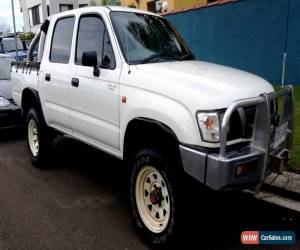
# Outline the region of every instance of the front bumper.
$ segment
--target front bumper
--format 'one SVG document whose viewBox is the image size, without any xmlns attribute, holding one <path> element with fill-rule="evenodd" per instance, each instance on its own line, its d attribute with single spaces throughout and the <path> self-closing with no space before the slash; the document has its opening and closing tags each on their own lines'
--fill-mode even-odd
<svg viewBox="0 0 300 250">
<path fill-rule="evenodd" d="M 288 153 L 291 149 L 294 124 L 294 98 L 292 86 L 285 86 L 281 91 L 269 94 L 264 94 L 258 97 L 240 100 L 232 103 L 226 111 L 222 121 L 220 139 L 220 145 L 219 152 L 210 153 L 184 145 L 180 145 L 180 152 L 184 170 L 189 174 L 202 183 L 215 190 L 219 190 L 229 188 L 241 188 L 250 185 L 256 184 L 264 180 L 266 171 L 273 158 L 276 157 L 284 162 L 287 162 Z M 252 105 L 256 105 L 256 112 L 253 132 L 251 140 L 248 145 L 244 145 L 237 149 L 229 150 L 227 143 L 227 136 L 228 126 L 231 116 L 235 110 L 241 107 L 246 107 Z M 287 123 L 287 134 L 284 141 L 274 148 L 273 139 L 271 135 L 276 128 L 271 124 L 271 119 L 270 102 L 280 97 L 284 98 L 282 99 L 283 106 L 280 118 L 279 126 Z M 238 171 L 243 170 L 242 174 Z"/>
<path fill-rule="evenodd" d="M 3 129 L 18 127 L 22 126 L 22 113 L 21 108 L 16 105 L 12 103 L 8 107 L 0 108 L 0 130 Z"/>
<path fill-rule="evenodd" d="M 184 168 L 187 173 L 202 183 L 215 190 L 219 190 L 227 188 L 233 188 L 235 189 L 259 183 L 263 174 L 264 152 L 251 152 L 249 147 L 243 148 L 243 152 L 236 151 L 232 152 L 231 156 L 227 158 L 220 158 L 218 154 L 213 154 L 202 152 L 180 144 L 180 152 Z M 239 176 L 237 175 L 238 171 L 238 167 L 246 164 L 252 167 L 245 173 Z"/>
</svg>

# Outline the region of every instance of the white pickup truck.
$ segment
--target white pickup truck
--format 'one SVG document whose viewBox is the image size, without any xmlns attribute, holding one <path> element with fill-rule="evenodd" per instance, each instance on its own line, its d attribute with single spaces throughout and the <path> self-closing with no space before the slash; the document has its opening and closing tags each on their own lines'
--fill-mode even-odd
<svg viewBox="0 0 300 250">
<path fill-rule="evenodd" d="M 14 100 L 22 109 L 27 128 L 27 140 L 30 158 L 36 166 L 43 167 L 49 155 L 49 149 L 52 145 L 53 131 L 68 135 L 126 161 L 131 170 L 130 194 L 133 216 L 138 227 L 154 245 L 164 244 L 171 240 L 178 225 L 178 219 L 181 207 L 179 202 L 184 202 L 184 172 L 214 190 L 241 189 L 254 186 L 262 182 L 271 162 L 273 170 L 288 161 L 292 140 L 294 112 L 293 87 L 286 86 L 276 93 L 271 84 L 259 77 L 243 71 L 202 61 L 197 61 L 181 37 L 167 20 L 155 14 L 133 9 L 117 7 L 90 7 L 64 12 L 51 17 L 42 25 L 41 30 L 34 39 L 29 50 L 27 62 L 12 62 L 12 92 Z M 32 50 L 38 42 L 39 47 L 37 62 L 32 62 Z M 283 112 L 279 115 L 277 101 L 278 96 L 283 98 Z"/>
</svg>

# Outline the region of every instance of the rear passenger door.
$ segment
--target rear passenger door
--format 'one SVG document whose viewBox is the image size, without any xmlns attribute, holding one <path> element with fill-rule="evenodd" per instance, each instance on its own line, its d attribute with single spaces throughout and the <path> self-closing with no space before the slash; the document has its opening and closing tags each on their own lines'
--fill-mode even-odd
<svg viewBox="0 0 300 250">
<path fill-rule="evenodd" d="M 77 83 L 71 85 L 70 94 L 70 118 L 74 135 L 102 149 L 112 153 L 119 151 L 119 80 L 121 65 L 116 62 L 115 55 L 112 45 L 109 33 L 106 26 L 105 22 L 100 14 L 84 14 L 78 19 L 76 42 L 74 57 L 74 64 L 71 71 L 72 78 Z M 93 71 L 93 67 L 83 65 L 82 60 L 82 56 L 84 52 L 92 52 L 97 54 L 98 67 L 100 71 L 100 76 L 94 76 Z"/>
<path fill-rule="evenodd" d="M 40 91 L 46 120 L 48 125 L 64 131 L 71 132 L 69 112 L 69 106 L 70 102 L 69 98 L 70 78 L 71 80 L 70 73 L 71 67 L 69 62 L 70 58 L 75 20 L 75 16 L 69 16 L 57 19 L 54 25 L 53 31 L 50 44 L 48 42 L 49 52 L 44 57 L 42 61 L 40 73 L 40 78 L 42 82 L 42 87 Z"/>
</svg>

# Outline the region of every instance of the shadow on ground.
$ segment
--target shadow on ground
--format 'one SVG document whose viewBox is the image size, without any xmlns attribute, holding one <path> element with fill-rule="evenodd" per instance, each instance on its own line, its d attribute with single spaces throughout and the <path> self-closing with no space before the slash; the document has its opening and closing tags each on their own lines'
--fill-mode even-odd
<svg viewBox="0 0 300 250">
<path fill-rule="evenodd" d="M 22 128 L 18 127 L 19 128 L 5 129 L 0 129 L 0 143 L 10 142 L 24 140 L 25 136 L 25 128 L 21 127 Z"/>
<path fill-rule="evenodd" d="M 210 249 L 231 248 L 235 249 L 240 247 L 240 235 L 242 231 L 272 231 L 291 230 L 295 231 L 298 236 L 300 235 L 300 216 L 290 211 L 261 201 L 255 200 L 250 196 L 237 193 L 219 193 L 207 191 L 203 191 L 201 187 L 198 183 L 194 182 L 188 186 L 184 203 L 184 221 L 182 226 L 184 229 L 176 244 L 192 249 L 196 246 L 206 247 Z M 95 180 L 102 186 L 106 186 L 122 194 L 123 203 L 129 207 L 128 198 L 129 172 L 122 162 L 104 153 L 69 138 L 60 139 L 56 142 L 55 157 L 52 163 L 56 168 L 67 168 L 78 169 L 82 174 L 95 181 Z M 97 168 L 97 162 L 101 162 L 101 168 Z"/>
<path fill-rule="evenodd" d="M 182 227 L 183 229 L 176 242 L 176 249 L 180 247 L 186 249 L 243 249 L 240 243 L 240 235 L 242 231 L 269 231 L 294 230 L 299 238 L 300 232 L 300 216 L 290 211 L 261 201 L 255 200 L 248 196 L 235 193 L 226 193 L 204 192 L 198 183 L 194 182 L 183 188 L 187 188 L 183 206 L 184 206 L 184 221 Z M 97 150 L 67 137 L 61 137 L 55 141 L 55 147 L 48 167 L 52 169 L 64 172 L 78 172 L 89 182 L 97 185 L 102 190 L 108 189 L 117 195 L 118 202 L 124 205 L 124 210 L 129 217 L 131 216 L 128 201 L 129 172 L 121 161 Z M 19 140 L 23 138 L 16 135 L 10 140 Z M 296 246 L 288 249 L 299 249 L 299 241 Z M 1 137 L 2 142 L 10 139 Z M 265 249 L 274 249 L 269 247 Z"/>
</svg>

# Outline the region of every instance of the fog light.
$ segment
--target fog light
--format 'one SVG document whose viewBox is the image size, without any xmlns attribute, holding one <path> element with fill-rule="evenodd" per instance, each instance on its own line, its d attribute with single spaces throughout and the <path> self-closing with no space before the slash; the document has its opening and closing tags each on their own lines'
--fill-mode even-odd
<svg viewBox="0 0 300 250">
<path fill-rule="evenodd" d="M 249 166 L 242 164 L 244 165 L 241 165 L 237 166 L 236 171 L 236 176 L 239 176 L 245 173 L 246 171 L 247 173 L 248 167 Z"/>
</svg>

